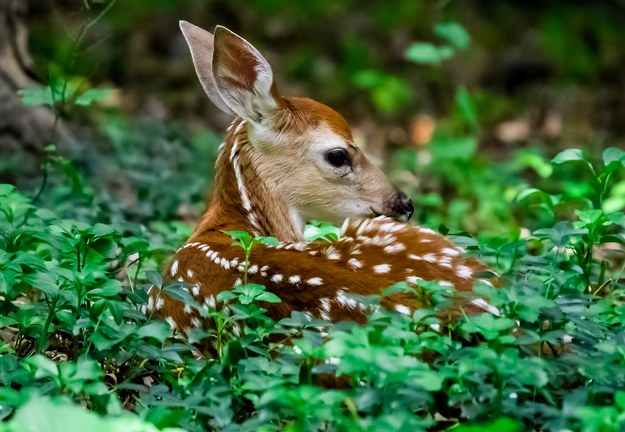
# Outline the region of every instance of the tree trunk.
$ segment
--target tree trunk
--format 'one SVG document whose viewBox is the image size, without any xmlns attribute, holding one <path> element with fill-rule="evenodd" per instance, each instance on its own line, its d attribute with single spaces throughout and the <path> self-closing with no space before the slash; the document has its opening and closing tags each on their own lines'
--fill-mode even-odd
<svg viewBox="0 0 625 432">
<path fill-rule="evenodd" d="M 16 183 L 17 179 L 31 178 L 38 174 L 43 156 L 43 148 L 50 143 L 54 122 L 54 115 L 48 107 L 36 107 L 23 105 L 17 93 L 19 89 L 40 85 L 31 69 L 31 60 L 27 46 L 28 31 L 24 21 L 27 4 L 24 0 L 0 0 L 0 182 Z M 65 144 L 69 142 L 69 135 L 64 127 L 60 127 L 54 144 Z"/>
</svg>

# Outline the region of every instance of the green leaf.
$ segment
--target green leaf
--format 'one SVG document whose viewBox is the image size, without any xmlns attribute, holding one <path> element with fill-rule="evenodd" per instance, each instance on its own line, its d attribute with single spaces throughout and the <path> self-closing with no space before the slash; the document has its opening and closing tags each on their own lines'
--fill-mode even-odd
<svg viewBox="0 0 625 432">
<path fill-rule="evenodd" d="M 24 359 L 24 363 L 30 366 L 34 373 L 35 378 L 50 378 L 57 377 L 59 373 L 57 364 L 51 360 L 43 356 L 38 354 L 30 357 L 25 360 Z"/>
<path fill-rule="evenodd" d="M 267 246 L 272 247 L 276 247 L 278 246 L 280 242 L 277 238 L 268 236 L 269 237 L 267 237 L 260 236 L 255 238 L 258 242 Z"/>
<path fill-rule="evenodd" d="M 21 99 L 23 104 L 29 106 L 35 106 L 48 105 L 53 106 L 55 101 L 52 95 L 52 89 L 48 86 L 44 87 L 35 87 L 18 90 L 18 94 Z"/>
<path fill-rule="evenodd" d="M 161 289 L 163 286 L 163 278 L 161 273 L 159 272 L 153 271 L 149 271 L 145 273 L 148 280 L 150 282 L 157 288 Z"/>
<path fill-rule="evenodd" d="M 456 22 L 443 22 L 441 23 L 437 23 L 434 27 L 435 34 L 449 43 L 454 47 L 460 50 L 468 49 L 471 39 L 468 33 L 463 26 Z"/>
<path fill-rule="evenodd" d="M 573 223 L 576 228 L 592 228 L 598 224 L 603 222 L 604 215 L 602 210 L 596 209 L 586 210 L 585 211 L 577 210 L 575 212 L 579 219 L 580 220 Z"/>
<path fill-rule="evenodd" d="M 171 328 L 169 324 L 163 321 L 152 321 L 141 327 L 137 330 L 136 335 L 141 338 L 153 338 L 157 340 L 162 343 L 166 341 L 171 334 Z"/>
<path fill-rule="evenodd" d="M 0 184 L 0 196 L 3 196 L 8 195 L 14 192 L 15 190 L 15 186 L 8 184 Z"/>
<path fill-rule="evenodd" d="M 454 51 L 451 47 L 445 46 L 437 46 L 430 43 L 420 42 L 415 42 L 408 47 L 405 54 L 406 59 L 417 63 L 428 64 L 438 64 L 454 56 Z"/>
<path fill-rule="evenodd" d="M 55 280 L 50 273 L 36 273 L 28 275 L 23 275 L 21 278 L 22 281 L 43 292 L 52 295 L 58 293 L 59 287 Z"/>
<path fill-rule="evenodd" d="M 280 303 L 281 299 L 276 295 L 270 292 L 266 291 L 264 291 L 264 292 L 256 297 L 256 301 L 261 301 L 271 303 Z"/>
<path fill-rule="evenodd" d="M 588 166 L 592 173 L 596 175 L 594 169 L 592 165 L 586 158 L 583 153 L 582 149 L 568 149 L 561 152 L 554 157 L 551 162 L 558 165 L 568 162 L 580 162 L 584 163 Z"/>
<path fill-rule="evenodd" d="M 470 126 L 474 128 L 478 128 L 478 122 L 474 104 L 468 91 L 464 86 L 459 86 L 456 92 L 456 105 L 462 117 L 466 122 Z"/>
<path fill-rule="evenodd" d="M 603 158 L 604 166 L 608 166 L 614 162 L 620 163 L 621 165 L 625 166 L 625 151 L 614 147 L 610 147 L 603 151 Z"/>
</svg>

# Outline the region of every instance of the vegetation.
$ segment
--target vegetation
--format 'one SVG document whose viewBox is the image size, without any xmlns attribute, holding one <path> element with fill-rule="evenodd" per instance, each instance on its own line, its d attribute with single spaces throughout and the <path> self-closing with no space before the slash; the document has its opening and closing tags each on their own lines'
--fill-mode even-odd
<svg viewBox="0 0 625 432">
<path fill-rule="evenodd" d="M 416 293 L 430 305 L 409 317 L 379 307 L 381 295 L 414 289 L 402 283 L 382 288 L 379 296 L 358 299 L 371 307 L 367 325 L 313 321 L 299 311 L 277 323 L 267 317 L 261 303 L 280 301 L 260 285 L 246 284 L 219 296 L 220 308 L 204 314 L 216 324 L 209 333 L 194 332 L 188 342 L 173 334 L 168 324 L 142 313 L 151 284 L 196 307 L 179 283 L 164 284 L 159 270 L 190 233 L 213 175 L 212 167 L 220 139 L 212 132 L 130 113 L 110 105 L 114 94 L 78 75 L 87 66 L 73 58 L 98 22 L 123 29 L 141 7 L 85 0 L 87 17 L 72 42 L 62 39 L 45 49 L 73 53 L 42 87 L 22 90 L 23 104 L 50 107 L 59 121 L 76 123 L 91 131 L 85 143 L 100 148 L 92 159 L 71 158 L 57 149 L 53 130 L 38 179 L 21 178 L 18 167 L 13 170 L 18 185 L 0 184 L 0 415 L 2 432 L 142 431 L 401 430 L 508 431 L 539 430 L 619 431 L 625 429 L 625 154 L 616 140 L 598 145 L 594 142 L 555 152 L 541 139 L 509 150 L 500 158 L 484 144 L 486 107 L 498 106 L 498 96 L 453 82 L 440 103 L 450 108 L 437 118 L 434 133 L 423 141 L 386 152 L 388 172 L 418 202 L 416 220 L 449 236 L 500 275 L 501 288 L 479 283 L 473 288 L 501 312 L 462 317 L 443 327 L 435 313 L 450 303 L 451 287 L 424 280 Z M 439 19 L 430 38 L 407 45 L 401 71 L 423 68 L 441 81 L 449 61 L 471 49 L 469 32 L 456 21 Z M 364 89 L 376 111 L 390 119 L 415 104 L 402 74 L 383 73 L 368 64 L 352 65 L 345 71 L 354 86 Z M 583 52 L 575 62 L 561 53 L 568 39 L 557 38 L 558 20 L 551 15 L 545 37 L 564 71 L 563 81 L 590 74 Z M 306 228 L 310 241 L 337 241 L 337 230 L 320 222 Z M 250 5 L 282 20 L 290 2 L 271 1 Z M 192 343 L 205 336 L 216 340 L 217 356 L 198 356 Z M 256 243 L 274 241 L 240 232 L 229 233 L 249 255 Z M 383 28 L 406 18 L 380 7 L 374 16 Z M 305 13 L 320 15 L 326 6 L 312 1 Z M 169 10 L 174 2 L 160 1 L 157 7 Z M 349 2 L 338 3 L 337 13 L 349 9 Z"/>
</svg>

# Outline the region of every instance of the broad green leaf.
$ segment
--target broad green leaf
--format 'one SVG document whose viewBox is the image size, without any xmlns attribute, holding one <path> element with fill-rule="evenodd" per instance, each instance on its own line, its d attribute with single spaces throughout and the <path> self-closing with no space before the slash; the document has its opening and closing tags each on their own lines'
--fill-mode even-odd
<svg viewBox="0 0 625 432">
<path fill-rule="evenodd" d="M 160 342 L 164 342 L 171 334 L 171 328 L 169 324 L 163 321 L 152 321 L 139 328 L 136 333 L 137 336 L 143 338 L 155 338 Z"/>
<path fill-rule="evenodd" d="M 608 167 L 607 166 L 614 162 L 617 162 L 625 166 L 625 151 L 614 147 L 610 147 L 603 151 L 603 158 L 604 166 Z"/>
<path fill-rule="evenodd" d="M 35 274 L 23 275 L 21 278 L 22 281 L 43 292 L 47 294 L 53 295 L 59 292 L 59 287 L 57 283 L 50 273 L 33 273 Z"/>
<path fill-rule="evenodd" d="M 582 149 L 568 149 L 563 151 L 558 154 L 552 159 L 552 163 L 556 164 L 560 164 L 565 162 L 574 161 L 579 161 L 588 162 L 583 153 Z"/>
<path fill-rule="evenodd" d="M 456 22 L 443 22 L 435 24 L 434 28 L 435 34 L 449 43 L 455 48 L 462 50 L 466 49 L 469 47 L 471 39 L 468 33 L 463 26 Z"/>
<path fill-rule="evenodd" d="M 44 87 L 35 87 L 18 90 L 18 94 L 21 99 L 23 104 L 29 106 L 54 105 L 55 101 L 52 94 L 52 89 L 48 86 Z"/>
<path fill-rule="evenodd" d="M 408 47 L 405 54 L 406 59 L 417 63 L 428 64 L 437 64 L 454 56 L 454 50 L 447 46 L 437 46 L 431 43 L 419 42 L 415 42 Z"/>
<path fill-rule="evenodd" d="M 582 150 L 580 149 L 568 149 L 561 152 L 554 157 L 551 162 L 558 165 L 568 162 L 581 162 L 588 166 L 593 175 L 596 175 L 594 169 L 592 165 L 586 158 Z"/>
<path fill-rule="evenodd" d="M 0 196 L 4 196 L 14 192 L 15 190 L 15 186 L 8 184 L 0 184 Z"/>
<path fill-rule="evenodd" d="M 146 273 L 146 277 L 150 283 L 151 282 L 156 288 L 160 288 L 159 289 L 163 287 L 163 277 L 161 273 L 159 272 L 153 271 L 149 271 L 147 272 Z"/>
</svg>

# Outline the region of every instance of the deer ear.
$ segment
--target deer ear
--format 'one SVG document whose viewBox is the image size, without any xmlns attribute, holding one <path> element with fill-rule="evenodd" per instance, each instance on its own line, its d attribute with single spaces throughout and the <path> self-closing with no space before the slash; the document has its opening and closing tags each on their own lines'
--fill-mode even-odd
<svg viewBox="0 0 625 432">
<path fill-rule="evenodd" d="M 281 103 L 281 99 L 274 84 L 273 74 L 270 66 L 257 49 L 244 39 L 222 26 L 217 26 L 214 33 L 214 50 L 212 66 L 213 75 L 217 89 L 222 99 L 235 114 L 247 120 L 258 123 L 275 113 Z"/>
<path fill-rule="evenodd" d="M 215 82 L 212 65 L 214 46 L 214 39 L 212 34 L 186 21 L 180 21 L 179 24 L 181 30 L 190 50 L 197 75 L 202 86 L 211 101 L 221 110 L 229 114 L 233 114 L 233 112 L 223 100 L 218 91 Z"/>
</svg>

